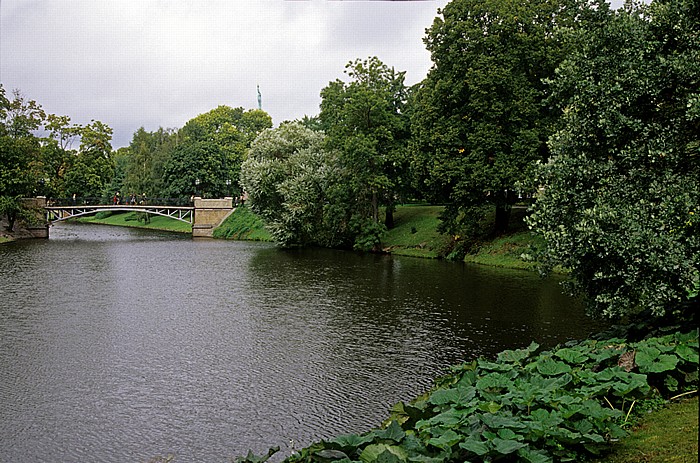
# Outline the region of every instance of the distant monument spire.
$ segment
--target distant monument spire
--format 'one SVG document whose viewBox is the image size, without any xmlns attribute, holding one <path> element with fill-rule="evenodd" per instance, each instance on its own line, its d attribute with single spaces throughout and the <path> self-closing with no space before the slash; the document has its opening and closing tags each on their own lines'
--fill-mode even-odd
<svg viewBox="0 0 700 463">
<path fill-rule="evenodd" d="M 257 93 L 258 109 L 260 110 L 262 109 L 261 104 L 261 94 L 260 89 L 258 84 L 257 87 Z"/>
</svg>

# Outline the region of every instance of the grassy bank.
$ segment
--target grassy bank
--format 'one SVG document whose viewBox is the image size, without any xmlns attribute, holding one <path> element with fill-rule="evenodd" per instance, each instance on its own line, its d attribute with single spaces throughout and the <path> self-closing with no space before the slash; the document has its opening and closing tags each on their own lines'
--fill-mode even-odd
<svg viewBox="0 0 700 463">
<path fill-rule="evenodd" d="M 266 229 L 263 220 L 252 212 L 249 208 L 245 207 L 237 207 L 233 213 L 218 227 L 214 230 L 213 234 L 214 238 L 238 240 L 263 241 L 273 241 L 272 237 Z"/>
<path fill-rule="evenodd" d="M 154 230 L 175 232 L 182 233 L 192 233 L 192 228 L 190 224 L 174 219 L 157 215 L 149 215 L 148 221 L 145 221 L 142 213 L 134 212 L 119 213 L 101 212 L 94 216 L 82 217 L 75 220 L 82 223 L 102 224 L 107 225 L 149 229 Z"/>
<path fill-rule="evenodd" d="M 440 222 L 439 216 L 444 207 L 438 206 L 405 205 L 398 206 L 394 214 L 394 227 L 382 237 L 382 248 L 387 252 L 396 255 L 430 258 L 442 257 L 445 251 L 450 246 L 450 237 L 439 233 L 437 229 Z"/>
<path fill-rule="evenodd" d="M 444 258 L 454 246 L 451 236 L 438 233 L 439 217 L 443 210 L 443 206 L 417 205 L 399 205 L 394 214 L 394 227 L 382 237 L 382 249 L 386 252 L 394 255 L 427 258 Z M 514 214 L 513 225 L 515 232 L 489 241 L 475 243 L 472 252 L 463 259 L 468 262 L 499 267 L 526 269 L 532 266 L 521 258 L 522 254 L 528 251 L 534 239 L 524 227 L 521 214 Z M 221 226 L 214 230 L 214 238 L 265 241 L 274 241 L 265 228 L 264 222 L 246 207 L 237 209 Z"/>
<path fill-rule="evenodd" d="M 613 445 L 610 453 L 603 458 L 596 460 L 592 463 L 696 463 L 698 459 L 698 397 L 676 403 L 672 403 L 668 407 L 648 415 L 636 426 L 630 436 Z"/>
<path fill-rule="evenodd" d="M 452 250 L 455 244 L 450 236 L 438 232 L 439 216 L 444 208 L 440 206 L 406 205 L 398 207 L 395 213 L 395 227 L 387 232 L 382 239 L 383 250 L 395 255 L 435 258 L 443 258 Z M 522 254 L 527 253 L 535 240 L 523 222 L 524 210 L 520 209 L 513 213 L 511 228 L 512 232 L 505 235 L 473 243 L 470 250 L 464 258 L 465 262 L 475 263 L 489 266 L 520 269 L 530 269 L 533 265 L 523 260 Z"/>
</svg>

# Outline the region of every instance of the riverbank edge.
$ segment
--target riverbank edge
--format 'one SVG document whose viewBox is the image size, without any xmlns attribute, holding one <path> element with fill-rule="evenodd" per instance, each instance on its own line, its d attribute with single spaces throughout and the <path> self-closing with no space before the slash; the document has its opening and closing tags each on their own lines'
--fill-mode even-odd
<svg viewBox="0 0 700 463">
<path fill-rule="evenodd" d="M 694 328 L 689 333 L 662 334 L 663 329 L 653 330 L 642 341 L 602 337 L 611 333 L 602 333 L 587 340 L 572 342 L 542 350 L 534 343 L 525 349 L 500 352 L 495 359 L 479 357 L 470 362 L 452 367 L 450 372 L 434 381 L 430 390 L 408 403 L 401 402 L 392 407 L 387 418 L 382 425 L 361 434 L 342 435 L 332 439 L 315 442 L 285 458 L 282 463 L 337 460 L 356 461 L 348 456 L 362 453 L 360 460 L 364 462 L 386 461 L 405 462 L 409 453 L 433 451 L 440 448 L 446 452 L 433 459 L 424 455 L 427 461 L 453 461 L 448 458 L 450 451 L 463 437 L 451 430 L 456 426 L 466 433 L 468 427 L 459 428 L 460 420 L 453 421 L 473 405 L 474 395 L 468 392 L 475 387 L 488 392 L 492 387 L 499 388 L 496 380 L 509 382 L 506 372 L 512 369 L 541 373 L 549 379 L 536 387 L 553 387 L 549 382 L 561 374 L 579 376 L 577 370 L 594 372 L 592 376 L 584 374 L 576 381 L 573 389 L 563 382 L 564 391 L 559 399 L 564 404 L 567 392 L 575 397 L 578 386 L 585 390 L 580 397 L 599 403 L 583 421 L 592 420 L 598 423 L 587 432 L 600 435 L 595 440 L 583 429 L 583 437 L 571 446 L 572 453 L 565 450 L 569 447 L 567 433 L 556 433 L 558 418 L 572 419 L 570 426 L 580 417 L 565 417 L 555 403 L 551 415 L 542 413 L 508 414 L 501 421 L 491 419 L 487 429 L 508 428 L 505 432 L 486 436 L 495 446 L 488 453 L 511 453 L 530 439 L 525 430 L 518 440 L 519 430 L 529 426 L 536 431 L 540 428 L 532 423 L 541 419 L 549 423 L 541 426 L 553 428 L 545 434 L 555 440 L 565 436 L 551 456 L 540 450 L 528 451 L 512 461 L 552 463 L 575 455 L 577 461 L 592 463 L 691 463 L 698 460 L 698 406 L 697 375 L 683 384 L 685 392 L 665 388 L 660 382 L 664 375 L 672 375 L 676 367 L 657 367 L 659 360 L 643 359 L 641 353 L 638 362 L 648 364 L 643 367 L 633 361 L 631 370 L 639 373 L 629 373 L 619 362 L 630 352 L 644 351 L 650 346 L 659 346 L 672 357 L 679 356 L 678 368 L 687 373 L 688 367 L 697 369 L 698 330 Z M 464 441 L 459 447 L 486 456 L 487 448 L 482 435 L 477 443 Z M 485 413 L 497 414 L 501 407 L 496 399 L 477 407 L 476 414 Z M 268 458 L 249 455 L 235 460 L 240 463 L 265 462 Z M 418 428 L 434 437 L 418 445 Z M 613 379 L 631 382 L 623 387 L 608 382 Z M 391 452 L 396 458 L 379 458 L 382 452 Z M 509 449 L 498 448 L 507 439 L 513 447 Z M 492 461 L 485 457 L 470 460 L 475 462 Z M 561 371 L 548 370 L 556 363 Z M 601 381 L 601 387 L 591 387 L 597 381 Z M 431 417 L 421 416 L 429 409 Z M 583 355 L 587 360 L 577 359 L 576 355 Z M 596 379 L 598 369 L 605 371 Z M 545 402 L 553 398 L 545 394 Z M 487 393 L 481 400 L 489 400 Z M 585 384 L 578 384 L 585 377 Z M 433 446 L 430 451 L 426 443 Z"/>
<path fill-rule="evenodd" d="M 384 253 L 392 255 L 433 259 L 447 258 L 456 243 L 452 237 L 437 231 L 444 206 L 418 205 L 399 205 L 394 214 L 394 227 L 382 237 L 381 246 Z M 474 244 L 473 251 L 464 257 L 463 262 L 503 268 L 527 270 L 534 271 L 534 265 L 524 260 L 521 255 L 528 253 L 537 240 L 526 228 L 520 217 L 515 220 L 512 233 Z M 222 239 L 263 241 L 274 242 L 261 218 L 254 214 L 248 207 L 238 208 L 218 227 L 214 231 L 214 237 Z"/>
<path fill-rule="evenodd" d="M 5 217 L 1 217 L 0 220 L 0 244 L 10 243 L 18 240 L 33 239 L 40 239 L 33 235 L 21 220 L 14 223 L 13 231 L 11 232 L 7 230 L 8 223 Z"/>
<path fill-rule="evenodd" d="M 453 245 L 449 236 L 437 232 L 441 206 L 405 205 L 397 207 L 394 217 L 396 226 L 383 237 L 382 246 L 384 252 L 393 255 L 435 259 L 444 257 L 445 250 Z M 667 461 L 668 453 L 661 453 L 654 443 L 647 444 L 648 439 L 665 442 L 670 441 L 667 437 L 680 428 L 694 430 L 694 438 L 692 432 L 686 435 L 692 436 L 680 443 L 686 455 L 694 455 L 697 461 L 697 420 L 687 418 L 693 414 L 680 411 L 693 406 L 692 400 L 679 403 L 669 403 L 666 408 L 649 413 L 643 424 L 633 430 L 628 437 L 612 446 L 610 454 L 591 463 L 630 463 L 635 460 L 624 458 L 631 448 L 639 449 L 640 453 L 646 452 L 651 455 L 660 455 L 655 459 L 642 460 L 648 463 Z M 494 238 L 477 244 L 475 252 L 464 256 L 464 262 L 495 267 L 535 271 L 534 265 L 524 260 L 522 255 L 530 252 L 537 239 L 520 223 L 516 225 L 516 232 Z M 236 212 L 215 231 L 215 237 L 226 239 L 245 239 L 253 234 L 256 229 L 266 233 L 261 219 L 246 207 L 246 211 Z M 676 427 L 656 417 L 668 414 L 668 408 L 674 410 L 672 416 L 678 417 Z M 693 405 L 697 411 L 697 396 Z M 643 429 L 644 433 L 638 434 L 637 429 Z M 273 241 L 271 237 L 262 241 Z"/>
</svg>

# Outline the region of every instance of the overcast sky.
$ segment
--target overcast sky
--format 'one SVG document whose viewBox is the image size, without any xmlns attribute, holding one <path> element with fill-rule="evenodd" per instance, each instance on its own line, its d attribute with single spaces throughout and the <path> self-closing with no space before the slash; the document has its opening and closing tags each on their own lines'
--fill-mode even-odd
<svg viewBox="0 0 700 463">
<path fill-rule="evenodd" d="M 447 0 L 399 1 L 257 0 L 0 0 L 0 80 L 8 93 L 18 88 L 26 97 L 37 101 L 47 112 L 71 117 L 74 123 L 85 124 L 96 118 L 114 129 L 113 148 L 128 145 L 134 132 L 142 126 L 150 132 L 161 127 L 181 128 L 189 119 L 221 105 L 257 109 L 257 84 L 262 94 L 262 108 L 270 114 L 274 124 L 319 113 L 320 90 L 337 77 L 346 80 L 343 70 L 348 61 L 375 56 L 399 71 L 406 71 L 406 84 L 421 82 L 431 65 L 430 57 L 421 39 Z"/>
</svg>

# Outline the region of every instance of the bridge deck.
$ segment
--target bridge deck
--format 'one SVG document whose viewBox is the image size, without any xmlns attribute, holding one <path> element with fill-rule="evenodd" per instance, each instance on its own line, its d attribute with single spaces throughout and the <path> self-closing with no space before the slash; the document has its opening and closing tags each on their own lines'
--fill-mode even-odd
<svg viewBox="0 0 700 463">
<path fill-rule="evenodd" d="M 190 206 L 170 206 L 148 205 L 68 205 L 64 206 L 46 206 L 46 219 L 49 223 L 53 223 L 81 216 L 89 215 L 104 211 L 137 212 L 143 212 L 168 217 L 188 223 L 192 224 L 194 221 L 194 207 Z"/>
</svg>

